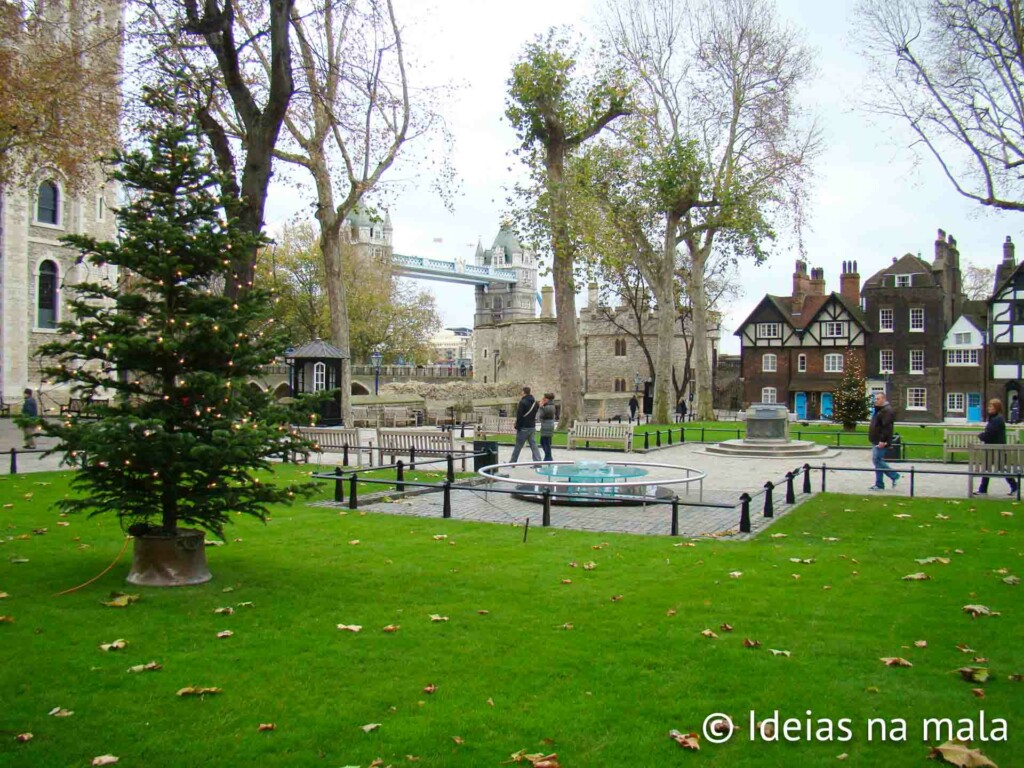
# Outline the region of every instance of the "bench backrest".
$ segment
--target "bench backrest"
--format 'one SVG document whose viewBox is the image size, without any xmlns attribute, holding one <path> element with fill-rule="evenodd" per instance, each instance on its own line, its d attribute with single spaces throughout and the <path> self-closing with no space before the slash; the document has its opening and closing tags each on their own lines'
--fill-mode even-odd
<svg viewBox="0 0 1024 768">
<path fill-rule="evenodd" d="M 633 435 L 633 426 L 628 424 L 614 424 L 590 422 L 577 422 L 573 424 L 572 433 L 574 437 L 597 439 L 605 438 L 610 439 L 625 439 Z"/>
<path fill-rule="evenodd" d="M 992 445 L 978 444 L 970 447 L 968 455 L 969 472 L 973 474 L 983 474 L 987 472 L 998 472 L 1012 474 L 1024 474 L 1024 445 Z"/>
<path fill-rule="evenodd" d="M 965 448 L 977 444 L 981 444 L 978 438 L 978 432 L 973 432 L 958 430 L 945 430 L 943 439 L 944 445 L 948 448 Z M 1006 429 L 1006 444 L 1011 445 L 1016 445 L 1021 444 L 1021 430 L 1015 429 Z"/>
<path fill-rule="evenodd" d="M 427 451 L 441 453 L 454 452 L 454 432 L 428 432 L 411 430 L 391 429 L 377 429 L 378 448 L 383 454 L 391 451 L 400 452 L 407 452 L 410 448 L 414 448 L 418 451 Z"/>
<path fill-rule="evenodd" d="M 318 450 L 325 451 L 334 451 L 341 452 L 346 445 L 350 448 L 356 448 L 360 442 L 359 430 L 355 428 L 335 427 L 327 428 L 299 428 L 297 432 L 299 436 L 314 443 Z"/>
<path fill-rule="evenodd" d="M 495 433 L 506 432 L 515 432 L 515 417 L 505 417 L 490 415 L 481 415 L 479 423 L 482 431 Z"/>
</svg>

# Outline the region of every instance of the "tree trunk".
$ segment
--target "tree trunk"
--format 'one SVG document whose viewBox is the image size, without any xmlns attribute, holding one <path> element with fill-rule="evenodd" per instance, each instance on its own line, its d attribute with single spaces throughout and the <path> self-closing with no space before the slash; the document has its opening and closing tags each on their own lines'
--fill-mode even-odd
<svg viewBox="0 0 1024 768">
<path fill-rule="evenodd" d="M 707 259 L 710 253 L 710 243 L 690 250 L 692 268 L 687 288 L 692 309 L 693 335 L 693 358 L 695 362 L 696 393 L 693 419 L 702 421 L 714 420 L 712 381 L 710 363 L 708 355 L 708 316 L 705 283 L 705 270 Z"/>
<path fill-rule="evenodd" d="M 658 315 L 656 330 L 657 335 L 653 413 L 655 424 L 671 423 L 674 401 L 672 394 L 672 356 L 676 310 L 674 283 L 676 240 L 679 218 L 670 213 L 666 217 L 666 228 L 662 252 L 655 274 L 649 276 L 648 283 L 656 299 Z"/>
<path fill-rule="evenodd" d="M 564 144 L 556 141 L 549 146 L 547 156 L 547 182 L 549 197 L 549 219 L 553 257 L 553 277 L 557 324 L 557 337 L 556 354 L 559 370 L 561 408 L 560 423 L 569 426 L 583 415 L 583 407 L 580 352 L 575 302 L 576 288 L 574 276 L 574 251 L 568 230 L 568 202 L 563 180 L 564 158 Z"/>
<path fill-rule="evenodd" d="M 350 328 L 346 295 L 342 274 L 343 253 L 341 239 L 341 217 L 333 208 L 323 209 L 317 216 L 321 226 L 320 245 L 324 264 L 330 319 L 330 342 L 344 353 L 349 359 L 342 362 L 340 386 L 340 414 L 346 426 L 351 425 L 351 373 Z"/>
</svg>

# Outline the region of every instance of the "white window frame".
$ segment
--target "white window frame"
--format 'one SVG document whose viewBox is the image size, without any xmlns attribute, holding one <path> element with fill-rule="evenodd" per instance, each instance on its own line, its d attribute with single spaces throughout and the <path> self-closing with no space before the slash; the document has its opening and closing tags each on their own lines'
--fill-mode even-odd
<svg viewBox="0 0 1024 768">
<path fill-rule="evenodd" d="M 966 398 L 964 393 L 954 392 L 947 392 L 947 412 L 956 413 L 965 413 Z"/>
<path fill-rule="evenodd" d="M 762 364 L 761 368 L 763 373 L 774 373 L 778 371 L 777 360 L 777 355 L 770 353 L 762 354 Z"/>
<path fill-rule="evenodd" d="M 918 307 L 913 307 L 909 309 L 909 331 L 914 333 L 925 332 L 925 315 L 924 308 Z M 915 326 L 915 315 L 919 313 L 920 322 L 920 326 Z"/>
<path fill-rule="evenodd" d="M 902 288 L 912 287 L 912 274 L 899 274 L 895 276 L 895 287 Z"/>
<path fill-rule="evenodd" d="M 758 323 L 756 327 L 756 335 L 758 338 L 771 339 L 781 339 L 782 334 L 781 329 L 781 323 Z"/>
<path fill-rule="evenodd" d="M 894 350 L 890 349 L 879 350 L 879 369 L 880 373 L 894 373 L 895 369 L 894 362 Z M 886 364 L 886 357 L 888 357 L 888 364 Z"/>
<path fill-rule="evenodd" d="M 824 356 L 824 373 L 842 373 L 844 369 L 844 356 L 839 353 L 829 353 Z M 838 357 L 838 367 L 835 367 L 835 361 Z"/>
<path fill-rule="evenodd" d="M 894 308 L 879 308 L 879 332 L 886 333 L 890 333 L 894 331 Z"/>
<path fill-rule="evenodd" d="M 761 391 L 761 402 L 767 404 L 777 404 L 777 389 L 774 387 L 764 387 Z"/>
<path fill-rule="evenodd" d="M 960 346 L 969 346 L 971 343 L 972 335 L 969 331 L 965 333 L 954 333 L 954 344 Z"/>
<path fill-rule="evenodd" d="M 823 338 L 844 338 L 847 334 L 847 323 L 844 321 L 829 321 L 824 323 L 824 327 Z"/>
<path fill-rule="evenodd" d="M 326 387 L 326 365 L 322 362 L 316 362 L 313 366 L 313 392 L 325 391 Z"/>
<path fill-rule="evenodd" d="M 927 410 L 927 389 L 922 387 L 914 387 L 906 389 L 906 410 L 922 411 Z M 913 404 L 916 400 L 916 395 L 911 393 L 920 393 L 920 405 Z"/>
<path fill-rule="evenodd" d="M 925 355 L 923 349 L 911 349 L 909 352 L 909 374 L 922 375 L 925 373 Z M 920 363 L 919 367 L 915 367 L 915 357 L 919 358 Z"/>
<path fill-rule="evenodd" d="M 975 349 L 948 349 L 946 352 L 946 365 L 949 367 L 963 367 L 978 366 L 980 358 L 979 350 Z"/>
<path fill-rule="evenodd" d="M 807 354 L 799 354 L 797 360 L 797 373 L 805 373 L 807 370 Z"/>
</svg>

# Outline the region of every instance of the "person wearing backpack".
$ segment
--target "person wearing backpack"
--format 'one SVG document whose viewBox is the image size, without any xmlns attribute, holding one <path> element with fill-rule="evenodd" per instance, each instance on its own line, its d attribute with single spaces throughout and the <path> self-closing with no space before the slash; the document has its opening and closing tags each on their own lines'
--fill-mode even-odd
<svg viewBox="0 0 1024 768">
<path fill-rule="evenodd" d="M 523 387 L 523 395 L 517 407 L 515 423 L 516 435 L 514 448 L 511 459 L 511 463 L 516 463 L 524 444 L 529 444 L 532 453 L 532 457 L 535 462 L 540 462 L 542 458 L 535 439 L 536 423 L 538 408 L 538 403 L 532 395 L 530 387 Z"/>
</svg>

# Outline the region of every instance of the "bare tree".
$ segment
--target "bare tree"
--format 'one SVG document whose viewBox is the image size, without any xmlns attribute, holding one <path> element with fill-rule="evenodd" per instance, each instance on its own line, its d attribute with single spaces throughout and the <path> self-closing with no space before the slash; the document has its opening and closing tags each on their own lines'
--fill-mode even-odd
<svg viewBox="0 0 1024 768">
<path fill-rule="evenodd" d="M 707 267 L 711 258 L 765 258 L 765 243 L 774 236 L 774 225 L 792 210 L 798 223 L 810 161 L 819 152 L 819 134 L 813 123 L 805 124 L 796 102 L 797 90 L 813 71 L 811 57 L 794 32 L 779 25 L 767 0 L 655 0 L 639 5 L 623 1 L 611 3 L 609 29 L 616 50 L 641 83 L 637 96 L 645 119 L 648 183 L 656 193 L 654 205 L 662 217 L 662 277 L 651 284 L 656 293 L 666 293 L 665 274 L 674 275 L 678 249 L 682 247 L 691 265 L 686 290 L 692 310 L 697 391 L 694 418 L 714 419 L 710 361 L 704 341 L 708 335 Z M 669 361 L 659 357 L 658 391 L 667 399 Z"/>
<path fill-rule="evenodd" d="M 964 265 L 962 276 L 962 287 L 964 295 L 970 300 L 984 300 L 992 296 L 994 289 L 994 270 L 987 267 L 982 267 L 969 262 Z"/>
<path fill-rule="evenodd" d="M 873 68 L 873 98 L 867 103 L 870 109 L 904 123 L 915 137 L 917 146 L 933 157 L 958 193 L 982 205 L 1007 210 L 1024 211 L 1024 23 L 1021 0 L 862 0 L 858 8 L 859 31 Z"/>
</svg>

